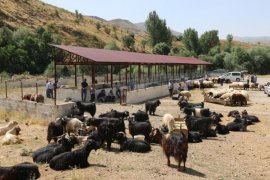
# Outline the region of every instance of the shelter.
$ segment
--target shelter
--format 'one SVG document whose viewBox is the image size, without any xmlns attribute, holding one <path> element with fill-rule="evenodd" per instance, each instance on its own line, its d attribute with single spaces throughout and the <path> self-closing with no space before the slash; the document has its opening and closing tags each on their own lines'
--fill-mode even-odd
<svg viewBox="0 0 270 180">
<path fill-rule="evenodd" d="M 95 84 L 96 67 L 101 66 L 107 66 L 107 77 L 110 69 L 110 73 L 111 87 L 113 86 L 113 67 L 118 66 L 125 69 L 125 84 L 128 85 L 128 79 L 130 79 L 132 75 L 131 72 L 131 66 L 136 65 L 138 66 L 138 82 L 140 82 L 142 78 L 142 68 L 146 67 L 148 71 L 147 76 L 150 81 L 150 76 L 164 75 L 167 81 L 169 79 L 173 79 L 182 73 L 190 74 L 195 71 L 202 75 L 206 72 L 206 66 L 212 64 L 196 58 L 186 57 L 171 56 L 150 54 L 133 52 L 119 51 L 100 49 L 81 47 L 58 45 L 50 44 L 52 51 L 52 59 L 55 63 L 55 82 L 56 80 L 56 65 L 75 65 L 75 86 L 77 86 L 77 65 L 91 65 L 91 72 L 92 84 Z M 121 75 L 119 75 L 119 79 L 121 82 Z M 55 104 L 56 102 L 56 91 L 55 93 Z M 129 68 L 129 75 L 128 72 L 128 67 Z"/>
</svg>

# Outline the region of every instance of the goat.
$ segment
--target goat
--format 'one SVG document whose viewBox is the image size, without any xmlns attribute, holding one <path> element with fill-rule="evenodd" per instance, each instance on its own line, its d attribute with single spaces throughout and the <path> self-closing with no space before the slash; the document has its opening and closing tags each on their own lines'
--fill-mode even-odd
<svg viewBox="0 0 270 180">
<path fill-rule="evenodd" d="M 129 113 L 128 111 L 120 112 L 112 109 L 110 112 L 104 113 L 99 115 L 99 117 L 103 117 L 116 118 L 121 118 L 123 119 L 129 117 Z"/>
<path fill-rule="evenodd" d="M 157 128 L 153 128 L 149 136 L 150 138 L 150 142 L 153 143 L 160 144 L 163 136 L 163 132 Z"/>
<path fill-rule="evenodd" d="M 185 165 L 187 157 L 188 147 L 188 139 L 184 133 L 180 131 L 181 132 L 175 133 L 169 133 L 167 134 L 163 137 L 161 145 L 163 149 L 163 151 L 167 158 L 167 165 L 170 166 L 170 156 L 173 156 L 178 163 L 178 169 L 180 172 L 180 165 L 183 159 L 184 166 L 183 169 L 185 172 Z"/>
<path fill-rule="evenodd" d="M 128 128 L 129 126 L 129 133 L 132 135 L 133 139 L 135 135 L 137 135 L 141 134 L 145 136 L 145 140 L 150 143 L 149 134 L 151 133 L 152 127 L 150 122 L 149 121 L 143 122 L 138 122 L 133 120 L 133 118 L 129 118 L 129 123 Z"/>
<path fill-rule="evenodd" d="M 198 103 L 189 103 L 185 100 L 183 101 L 179 101 L 178 103 L 178 107 L 179 105 L 180 109 L 182 109 L 186 107 L 191 108 L 197 107 L 204 108 L 204 102 Z"/>
<path fill-rule="evenodd" d="M 149 101 L 145 103 L 145 110 L 147 114 L 149 110 L 149 115 L 153 114 L 154 116 L 155 114 L 155 113 L 157 106 L 159 106 L 161 104 L 160 100 L 157 100 L 153 101 Z"/>
<path fill-rule="evenodd" d="M 57 137 L 63 135 L 64 133 L 64 131 L 67 121 L 66 121 L 62 118 L 57 118 L 55 122 L 50 122 L 47 129 L 47 140 L 49 144 L 52 139 L 55 141 L 53 142 L 57 142 Z"/>
<path fill-rule="evenodd" d="M 231 100 L 233 105 L 237 105 L 239 102 L 241 106 L 246 105 L 247 105 L 247 101 L 244 95 L 240 94 L 234 94 L 231 96 Z"/>
<path fill-rule="evenodd" d="M 247 111 L 245 109 L 242 113 L 242 118 L 246 118 L 248 120 L 252 122 L 260 122 L 259 118 L 256 116 L 252 115 L 248 115 Z"/>
<path fill-rule="evenodd" d="M 78 144 L 78 142 L 77 138 L 73 136 L 67 137 L 64 135 L 63 135 L 60 140 L 59 145 L 58 143 L 54 144 L 50 144 L 45 147 L 38 149 L 33 153 L 32 157 L 34 162 L 41 163 L 49 163 L 52 158 L 57 155 L 66 152 L 71 151 L 75 144 Z"/>
<path fill-rule="evenodd" d="M 16 136 L 20 134 L 19 133 L 21 130 L 19 126 L 16 126 L 14 127 L 6 133 L 3 139 L 2 138 L 2 143 L 3 145 L 16 144 L 20 144 L 23 140 L 17 137 L 19 136 Z"/>
<path fill-rule="evenodd" d="M 149 120 L 149 117 L 147 113 L 143 111 L 139 110 L 137 112 L 132 114 L 134 116 L 134 120 L 138 122 L 144 122 Z"/>
<path fill-rule="evenodd" d="M 67 132 L 69 136 L 71 131 L 73 133 L 77 135 L 78 135 L 78 130 L 82 127 L 83 123 L 78 119 L 76 118 L 72 118 L 64 117 L 63 120 L 66 121 L 66 124 L 64 129 L 66 133 Z"/>
<path fill-rule="evenodd" d="M 93 149 L 95 150 L 99 149 L 101 144 L 99 142 L 92 140 L 88 140 L 84 146 L 83 148 L 70 152 L 66 152 L 58 155 L 51 159 L 49 167 L 53 169 L 58 171 L 60 170 L 64 170 L 69 169 L 72 167 L 84 168 L 89 166 L 88 157 L 90 153 Z"/>
<path fill-rule="evenodd" d="M 215 131 L 219 134 L 224 135 L 229 133 L 229 130 L 227 126 L 223 125 L 222 125 L 219 123 L 217 123 Z"/>
<path fill-rule="evenodd" d="M 211 128 L 211 126 L 213 123 L 213 122 L 212 118 L 208 117 L 203 117 L 199 118 L 193 117 L 189 115 L 187 115 L 185 119 L 186 125 L 189 131 L 198 131 L 203 134 L 204 137 L 207 137 L 208 132 Z"/>
<path fill-rule="evenodd" d="M 189 131 L 188 134 L 188 142 L 193 143 L 197 143 L 202 142 L 202 140 L 199 132 L 193 131 Z"/>
<path fill-rule="evenodd" d="M 6 125 L 2 127 L 0 127 L 0 136 L 5 135 L 7 131 L 8 131 L 19 124 L 18 123 L 17 121 L 12 121 L 10 122 Z"/>
<path fill-rule="evenodd" d="M 229 130 L 230 131 L 246 131 L 247 129 L 247 120 L 245 117 L 242 121 L 241 119 L 241 122 L 231 122 L 226 125 L 226 126 Z"/>
<path fill-rule="evenodd" d="M 235 110 L 233 110 L 229 112 L 227 116 L 230 117 L 236 117 L 237 113 L 239 115 L 240 114 L 239 111 Z"/>
<path fill-rule="evenodd" d="M 3 180 L 24 180 L 37 179 L 40 177 L 40 173 L 37 165 L 28 162 L 24 162 L 10 167 L 0 167 L 0 179 Z"/>
<path fill-rule="evenodd" d="M 92 117 L 94 117 L 94 116 L 96 112 L 96 106 L 95 102 L 89 103 L 84 103 L 77 101 L 76 104 L 79 109 L 81 112 L 81 113 L 88 112 L 89 112 Z"/>
<path fill-rule="evenodd" d="M 170 114 L 168 114 L 168 113 L 164 115 L 162 119 L 162 126 L 166 127 L 167 128 L 169 133 L 173 131 L 175 129 L 176 129 L 174 117 Z"/>
<path fill-rule="evenodd" d="M 129 150 L 129 151 L 143 153 L 148 152 L 152 149 L 151 148 L 150 144 L 142 140 L 134 139 L 127 139 L 124 133 L 118 133 L 117 138 L 118 141 L 120 145 L 120 151 Z"/>
</svg>

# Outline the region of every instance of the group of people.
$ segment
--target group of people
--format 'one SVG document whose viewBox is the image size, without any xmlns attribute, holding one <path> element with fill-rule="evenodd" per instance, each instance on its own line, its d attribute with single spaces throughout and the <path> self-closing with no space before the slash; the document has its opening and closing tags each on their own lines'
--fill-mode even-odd
<svg viewBox="0 0 270 180">
<path fill-rule="evenodd" d="M 257 82 L 257 76 L 253 74 L 251 76 L 247 76 L 247 84 L 249 84 L 249 82 L 256 84 Z"/>
<path fill-rule="evenodd" d="M 168 88 L 170 97 L 174 96 L 173 95 L 174 90 L 176 89 L 178 92 L 186 90 L 189 90 L 188 86 L 186 82 L 186 81 L 181 82 L 177 85 L 179 86 L 175 88 L 174 83 L 171 79 L 168 84 Z"/>
<path fill-rule="evenodd" d="M 102 89 L 97 96 L 97 100 L 101 102 L 111 102 L 115 101 L 116 98 L 114 94 L 112 88 L 109 92 L 107 96 L 106 93 L 105 89 Z M 86 101 L 87 91 L 88 84 L 86 79 L 85 78 L 81 84 L 81 93 L 82 101 L 84 102 Z M 95 86 L 93 85 L 91 85 L 90 90 L 90 101 L 93 102 L 95 101 L 95 92 L 96 94 Z M 120 98 L 121 94 L 120 84 L 117 83 L 117 82 L 115 83 L 116 93 L 117 97 Z"/>
<path fill-rule="evenodd" d="M 54 89 L 59 88 L 60 87 L 58 81 L 58 80 L 54 83 L 51 82 L 51 80 L 46 80 L 46 97 L 49 98 L 53 98 L 54 97 L 53 94 Z"/>
</svg>

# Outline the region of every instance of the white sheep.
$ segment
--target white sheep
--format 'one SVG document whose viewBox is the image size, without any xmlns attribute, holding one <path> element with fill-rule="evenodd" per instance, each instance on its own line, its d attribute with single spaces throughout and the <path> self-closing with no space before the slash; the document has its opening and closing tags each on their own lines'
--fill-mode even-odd
<svg viewBox="0 0 270 180">
<path fill-rule="evenodd" d="M 7 132 L 6 133 L 3 139 L 2 138 L 2 143 L 3 145 L 16 144 L 20 144 L 23 140 L 21 139 L 17 136 L 21 130 L 19 126 L 16 126 L 14 127 L 10 130 Z"/>
<path fill-rule="evenodd" d="M 162 126 L 164 126 L 168 128 L 169 132 L 169 133 L 173 131 L 175 129 L 176 129 L 174 117 L 170 114 L 166 113 L 163 117 L 162 122 Z"/>
<path fill-rule="evenodd" d="M 188 98 L 187 99 L 188 101 L 191 96 L 191 93 L 188 91 L 180 91 L 179 94 L 180 96 L 184 96 Z"/>
<path fill-rule="evenodd" d="M 8 131 L 19 124 L 18 123 L 17 121 L 12 121 L 10 122 L 6 125 L 2 127 L 0 127 L 0 136 L 5 135 L 7 131 Z"/>
<path fill-rule="evenodd" d="M 65 127 L 65 131 L 68 132 L 69 135 L 71 132 L 77 135 L 78 135 L 78 130 L 82 127 L 83 123 L 78 119 L 76 118 L 70 118 L 72 119 L 68 119 L 67 122 L 66 126 Z"/>
</svg>

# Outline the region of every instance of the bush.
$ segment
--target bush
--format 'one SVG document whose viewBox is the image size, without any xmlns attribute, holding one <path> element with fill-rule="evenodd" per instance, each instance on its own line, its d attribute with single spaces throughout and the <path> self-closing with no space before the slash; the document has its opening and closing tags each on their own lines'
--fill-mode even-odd
<svg viewBox="0 0 270 180">
<path fill-rule="evenodd" d="M 10 77 L 10 75 L 5 71 L 4 71 L 0 73 L 0 77 L 7 79 L 11 78 Z"/>
<path fill-rule="evenodd" d="M 152 51 L 154 54 L 167 55 L 169 54 L 170 50 L 169 46 L 165 43 L 159 43 L 155 45 Z"/>
<path fill-rule="evenodd" d="M 104 31 L 108 34 L 110 34 L 111 30 L 111 29 L 107 27 L 106 26 Z"/>
<path fill-rule="evenodd" d="M 100 23 L 98 21 L 96 24 L 96 29 L 99 31 L 101 27 Z"/>
</svg>

